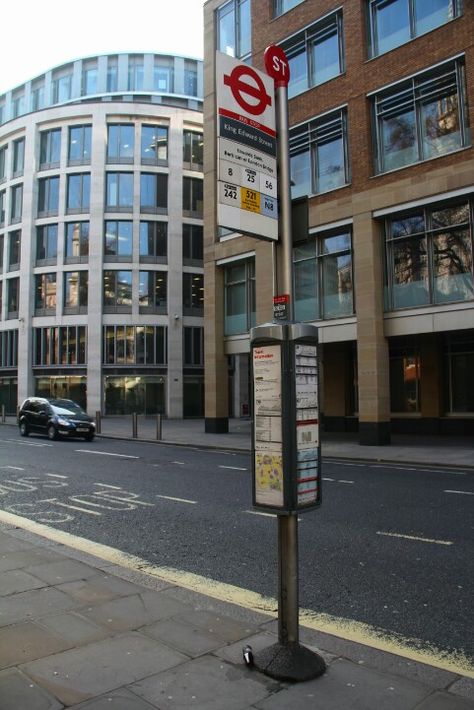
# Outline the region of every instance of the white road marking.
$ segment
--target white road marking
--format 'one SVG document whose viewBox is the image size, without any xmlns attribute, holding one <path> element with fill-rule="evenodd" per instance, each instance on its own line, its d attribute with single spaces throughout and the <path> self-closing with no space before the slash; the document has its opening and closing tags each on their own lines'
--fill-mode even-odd
<svg viewBox="0 0 474 710">
<path fill-rule="evenodd" d="M 328 477 L 322 477 L 323 482 L 324 481 L 328 481 L 333 482 L 335 481 L 335 479 Z"/>
<path fill-rule="evenodd" d="M 185 462 L 179 461 L 172 461 L 171 463 L 178 465 L 185 465 Z"/>
<path fill-rule="evenodd" d="M 247 471 L 248 469 L 243 467 L 227 466 L 223 465 L 219 465 L 218 468 L 226 469 L 243 471 Z"/>
<path fill-rule="evenodd" d="M 256 511 L 249 510 L 245 510 L 244 513 L 266 517 L 275 518 L 277 514 L 273 514 Z"/>
<path fill-rule="evenodd" d="M 197 504 L 197 501 L 175 497 L 168 496 L 156 494 L 156 497 L 168 500 L 190 504 Z"/>
<path fill-rule="evenodd" d="M 0 466 L 0 468 L 5 469 L 16 470 L 20 471 L 24 471 L 25 469 L 20 467 L 8 465 L 4 466 Z"/>
<path fill-rule="evenodd" d="M 348 480 L 340 479 L 336 482 L 344 484 L 352 484 L 355 482 L 351 480 Z"/>
<path fill-rule="evenodd" d="M 62 479 L 67 479 L 68 477 L 63 475 L 47 473 L 46 475 L 50 477 L 52 477 Z"/>
<path fill-rule="evenodd" d="M 328 477 L 322 477 L 322 481 L 337 482 L 337 483 L 348 484 L 352 484 L 355 482 L 351 480 L 340 479 L 336 479 Z"/>
<path fill-rule="evenodd" d="M 116 490 L 122 490 L 122 488 L 118 486 L 115 486 L 101 483 L 95 482 L 94 485 Z"/>
<path fill-rule="evenodd" d="M 77 506 L 64 503 L 55 499 L 43 499 L 41 502 L 51 503 L 62 507 L 71 509 L 88 514 L 98 516 L 102 516 L 102 513 Z"/>
<path fill-rule="evenodd" d="M 454 544 L 452 541 L 448 541 L 433 539 L 426 538 L 418 536 L 414 536 L 403 534 L 379 531 L 377 531 L 377 535 L 393 537 L 412 540 L 441 545 L 450 546 Z"/>
<path fill-rule="evenodd" d="M 80 450 L 75 450 L 76 452 L 83 453 L 87 453 L 99 455 L 105 455 L 109 456 L 125 458 L 130 459 L 138 459 L 141 457 L 137 456 L 127 455 L 114 453 L 110 452 L 106 452 L 91 450 L 86 450 L 82 449 Z"/>
<path fill-rule="evenodd" d="M 451 490 L 448 489 L 443 491 L 446 493 L 454 494 L 467 495 L 474 495 L 474 492 L 467 491 Z"/>
</svg>

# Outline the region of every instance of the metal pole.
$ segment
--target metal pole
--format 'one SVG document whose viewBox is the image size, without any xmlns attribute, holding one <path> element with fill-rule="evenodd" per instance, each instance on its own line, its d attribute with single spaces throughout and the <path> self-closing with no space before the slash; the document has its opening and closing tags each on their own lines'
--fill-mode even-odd
<svg viewBox="0 0 474 710">
<path fill-rule="evenodd" d="M 5 408 L 5 404 L 2 404 L 1 411 L 1 415 L 2 423 L 5 423 L 6 421 Z"/>
<path fill-rule="evenodd" d="M 132 412 L 132 438 L 137 438 L 138 434 L 137 415 L 135 411 L 133 414 Z"/>
<path fill-rule="evenodd" d="M 97 410 L 95 414 L 96 424 L 96 433 L 99 434 L 101 433 L 101 414 L 100 410 Z"/>
<path fill-rule="evenodd" d="M 158 440 L 162 440 L 162 416 L 159 412 L 157 415 L 156 424 L 156 439 Z"/>
</svg>

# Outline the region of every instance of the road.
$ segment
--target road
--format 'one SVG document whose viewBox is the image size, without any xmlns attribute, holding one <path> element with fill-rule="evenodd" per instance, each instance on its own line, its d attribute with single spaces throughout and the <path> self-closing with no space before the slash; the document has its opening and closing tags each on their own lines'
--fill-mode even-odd
<svg viewBox="0 0 474 710">
<path fill-rule="evenodd" d="M 52 441 L 39 437 L 22 438 L 10 427 L 0 430 L 0 509 L 138 556 L 159 567 L 172 567 L 275 598 L 277 587 L 277 526 L 275 517 L 256 513 L 251 507 L 251 475 L 249 455 L 129 441 L 97 439 L 93 442 Z M 472 586 L 474 575 L 474 471 L 434 470 L 403 466 L 325 461 L 323 466 L 324 496 L 322 508 L 299 516 L 300 607 L 361 622 L 413 640 L 413 646 L 434 647 L 447 654 L 458 652 L 474 661 L 474 613 Z"/>
</svg>

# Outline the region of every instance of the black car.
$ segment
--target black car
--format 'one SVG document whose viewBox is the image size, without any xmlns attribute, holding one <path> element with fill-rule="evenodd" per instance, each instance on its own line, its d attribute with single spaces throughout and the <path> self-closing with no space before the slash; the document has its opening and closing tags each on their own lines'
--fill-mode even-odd
<svg viewBox="0 0 474 710">
<path fill-rule="evenodd" d="M 19 431 L 22 436 L 27 436 L 31 433 L 39 433 L 47 435 L 49 439 L 54 440 L 59 436 L 70 437 L 81 437 L 89 441 L 93 440 L 95 433 L 95 425 L 91 417 L 76 403 L 68 399 L 30 397 L 24 401 L 20 408 L 18 416 Z"/>
</svg>

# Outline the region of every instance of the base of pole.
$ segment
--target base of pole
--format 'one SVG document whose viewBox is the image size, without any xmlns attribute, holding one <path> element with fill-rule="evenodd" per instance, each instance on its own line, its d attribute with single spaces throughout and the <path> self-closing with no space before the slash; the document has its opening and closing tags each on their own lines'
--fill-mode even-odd
<svg viewBox="0 0 474 710">
<path fill-rule="evenodd" d="M 298 643 L 283 644 L 275 643 L 254 655 L 253 661 L 254 665 L 258 670 L 275 679 L 284 681 L 299 682 L 310 680 L 322 675 L 326 669 L 325 661 L 321 656 Z"/>
</svg>

